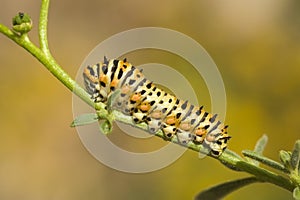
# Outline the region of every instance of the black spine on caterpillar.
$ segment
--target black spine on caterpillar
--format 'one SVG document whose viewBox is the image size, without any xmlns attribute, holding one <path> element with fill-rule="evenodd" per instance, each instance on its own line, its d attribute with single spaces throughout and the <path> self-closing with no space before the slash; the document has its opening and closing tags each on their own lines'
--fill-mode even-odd
<svg viewBox="0 0 300 200">
<path fill-rule="evenodd" d="M 108 60 L 104 57 L 104 62 L 95 64 L 96 65 L 86 67 L 83 72 L 84 82 L 87 91 L 95 102 L 106 102 L 109 95 L 116 89 L 120 89 L 120 94 L 116 99 L 114 103 L 113 108 L 127 115 L 132 116 L 132 120 L 136 123 L 146 122 L 150 133 L 154 133 L 161 129 L 166 139 L 171 139 L 176 136 L 180 143 L 185 144 L 192 142 L 205 145 L 211 149 L 211 155 L 218 156 L 227 148 L 227 141 L 231 138 L 227 133 L 227 127 L 217 119 L 217 115 L 213 115 L 205 111 L 202 106 L 200 107 L 192 105 L 187 101 L 181 100 L 159 88 L 150 81 L 145 78 L 141 71 L 133 66 L 125 60 Z"/>
</svg>

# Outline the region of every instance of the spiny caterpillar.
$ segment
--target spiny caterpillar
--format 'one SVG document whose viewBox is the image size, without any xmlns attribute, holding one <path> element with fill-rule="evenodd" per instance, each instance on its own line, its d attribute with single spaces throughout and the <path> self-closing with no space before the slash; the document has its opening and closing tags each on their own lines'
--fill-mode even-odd
<svg viewBox="0 0 300 200">
<path fill-rule="evenodd" d="M 227 127 L 217 119 L 217 115 L 213 115 L 204 111 L 203 106 L 200 107 L 192 105 L 187 101 L 181 100 L 159 88 L 150 81 L 145 78 L 141 71 L 133 66 L 124 59 L 123 61 L 119 60 L 108 60 L 104 57 L 104 62 L 89 66 L 85 68 L 83 73 L 84 83 L 87 91 L 95 102 L 107 102 L 108 98 L 115 90 L 119 89 L 120 93 L 113 103 L 112 108 L 132 117 L 133 122 L 138 123 L 144 122 L 148 124 L 148 131 L 153 134 L 160 130 L 164 133 L 165 139 L 171 140 L 175 136 L 181 144 L 185 145 L 190 142 L 197 144 L 202 144 L 210 149 L 213 156 L 219 156 L 227 148 L 227 141 L 231 138 L 227 133 Z"/>
</svg>

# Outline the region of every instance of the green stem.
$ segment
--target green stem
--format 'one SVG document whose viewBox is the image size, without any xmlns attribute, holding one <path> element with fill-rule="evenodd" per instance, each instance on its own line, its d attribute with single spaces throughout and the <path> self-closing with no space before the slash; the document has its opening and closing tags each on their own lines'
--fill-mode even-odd
<svg viewBox="0 0 300 200">
<path fill-rule="evenodd" d="M 47 38 L 46 40 L 47 34 L 44 32 L 48 29 L 46 28 L 47 18 L 46 20 L 48 11 L 44 11 L 48 9 L 49 1 L 47 0 L 43 0 L 41 8 L 40 25 L 40 30 L 45 33 L 40 33 L 41 48 L 45 48 L 43 50 L 39 48 L 31 42 L 27 35 L 28 34 L 19 35 L 10 30 L 9 28 L 1 24 L 0 25 L 0 32 L 2 33 L 12 40 L 25 49 L 40 61 L 52 74 L 70 90 L 73 92 L 85 102 L 91 106 L 95 106 L 93 101 L 90 98 L 86 91 L 75 82 L 61 67 L 55 60 L 51 55 L 48 47 Z"/>
<path fill-rule="evenodd" d="M 41 50 L 48 56 L 51 56 L 52 58 L 48 45 L 47 29 L 48 19 L 49 1 L 51 0 L 42 0 L 41 8 L 40 12 L 39 25 L 39 32 L 38 30 L 39 35 L 39 39 L 40 45 Z"/>
<path fill-rule="evenodd" d="M 259 180 L 267 182 L 272 183 L 291 192 L 292 192 L 295 187 L 295 186 L 292 181 L 287 178 L 286 178 L 275 173 L 260 167 L 244 161 L 243 160 L 237 161 L 236 159 L 232 159 L 232 156 L 225 152 L 220 156 L 219 160 L 228 164 L 234 166 L 242 171 L 247 172 L 257 177 Z"/>
<path fill-rule="evenodd" d="M 295 187 L 292 181 L 286 178 L 268 170 L 262 168 L 244 160 L 233 152 L 229 150 L 227 150 L 222 153 L 220 157 L 216 158 L 223 164 L 231 169 L 239 171 L 243 171 L 256 176 L 260 180 L 266 182 L 272 183 L 287 190 L 292 192 Z M 113 110 L 113 114 L 116 120 L 124 123 L 132 125 L 145 131 L 148 131 L 147 125 L 144 123 L 138 124 L 134 124 L 130 116 L 127 116 L 120 112 Z M 197 145 L 193 143 L 190 143 L 186 146 L 190 149 L 198 152 L 207 153 L 202 145 Z M 160 130 L 155 135 L 159 137 L 164 138 L 162 131 Z M 172 141 L 174 143 L 180 144 L 175 137 Z"/>
</svg>

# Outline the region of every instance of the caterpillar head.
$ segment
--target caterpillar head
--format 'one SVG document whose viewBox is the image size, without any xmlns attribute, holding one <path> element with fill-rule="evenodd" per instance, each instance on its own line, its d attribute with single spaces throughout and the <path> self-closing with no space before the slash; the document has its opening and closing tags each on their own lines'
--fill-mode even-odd
<svg viewBox="0 0 300 200">
<path fill-rule="evenodd" d="M 86 89 L 89 94 L 94 94 L 97 89 L 99 90 L 100 88 L 97 88 L 99 84 L 99 67 L 96 66 L 98 65 L 94 65 L 92 66 L 88 66 L 84 69 L 83 74 L 84 84 Z"/>
<path fill-rule="evenodd" d="M 86 90 L 91 96 L 92 99 L 96 102 L 105 101 L 107 98 L 108 94 L 103 90 L 101 90 L 101 86 L 99 81 L 100 77 L 100 75 L 99 68 L 100 68 L 102 64 L 100 63 L 97 64 L 92 66 L 88 66 L 84 69 L 83 74 L 84 83 Z"/>
</svg>

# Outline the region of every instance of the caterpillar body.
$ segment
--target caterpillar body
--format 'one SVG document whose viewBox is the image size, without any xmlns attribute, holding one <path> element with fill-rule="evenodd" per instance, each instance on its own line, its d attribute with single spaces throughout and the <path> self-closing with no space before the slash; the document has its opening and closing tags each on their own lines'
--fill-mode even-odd
<svg viewBox="0 0 300 200">
<path fill-rule="evenodd" d="M 204 110 L 203 106 L 199 107 L 191 104 L 187 101 L 181 100 L 159 88 L 144 76 L 141 71 L 126 61 L 126 59 L 122 60 L 108 60 L 104 57 L 104 62 L 89 66 L 84 69 L 83 75 L 85 87 L 87 91 L 95 102 L 106 102 L 108 98 L 115 90 L 119 89 L 120 93 L 112 105 L 113 109 L 120 111 L 126 115 L 131 116 L 134 123 L 147 123 L 149 132 L 154 133 L 161 129 L 166 139 L 171 139 L 176 136 L 178 141 L 184 145 L 190 142 L 198 144 L 202 144 L 210 149 L 213 156 L 219 156 L 227 148 L 227 142 L 230 138 L 227 132 L 227 127 L 217 119 L 217 115 L 212 115 Z"/>
</svg>

